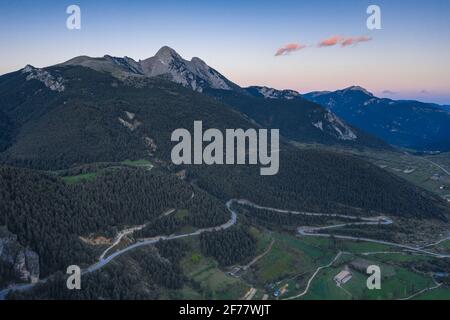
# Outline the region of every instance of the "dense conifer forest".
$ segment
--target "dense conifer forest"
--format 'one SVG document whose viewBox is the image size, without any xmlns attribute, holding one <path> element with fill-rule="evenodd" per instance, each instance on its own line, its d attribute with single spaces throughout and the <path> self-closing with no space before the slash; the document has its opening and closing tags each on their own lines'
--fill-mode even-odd
<svg viewBox="0 0 450 320">
<path fill-rule="evenodd" d="M 40 256 L 42 277 L 71 265 L 92 262 L 95 252 L 80 240 L 79 236 L 87 236 L 92 233 L 114 237 L 117 231 L 125 226 L 139 225 L 156 219 L 166 210 L 175 206 L 181 206 L 191 197 L 192 191 L 190 187 L 175 177 L 136 169 L 126 169 L 107 171 L 92 182 L 73 185 L 68 185 L 56 177 L 23 169 L 0 168 L 0 225 L 6 225 L 11 232 L 17 235 L 20 243 L 35 250 Z"/>
</svg>

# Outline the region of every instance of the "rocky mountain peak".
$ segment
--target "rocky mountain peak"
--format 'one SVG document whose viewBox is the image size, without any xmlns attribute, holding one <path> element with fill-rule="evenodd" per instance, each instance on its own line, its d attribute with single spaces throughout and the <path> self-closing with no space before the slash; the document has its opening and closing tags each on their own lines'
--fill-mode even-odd
<svg viewBox="0 0 450 320">
<path fill-rule="evenodd" d="M 98 58 L 80 57 L 70 60 L 62 65 L 78 65 L 91 68 L 98 71 L 104 72 L 108 72 L 119 78 L 126 78 L 135 75 L 150 77 L 164 76 L 174 82 L 190 88 L 196 91 L 201 92 L 207 88 L 226 90 L 240 89 L 240 87 L 230 81 L 218 72 L 206 64 L 202 59 L 195 57 L 189 61 L 184 59 L 173 49 L 167 46 L 163 46 L 154 56 L 144 60 L 136 61 L 127 57 L 122 58 L 106 55 L 102 58 Z"/>
<path fill-rule="evenodd" d="M 156 54 L 155 57 L 156 57 L 163 61 L 168 62 L 172 61 L 173 60 L 183 60 L 183 58 L 173 49 L 167 46 L 163 46 Z"/>
<path fill-rule="evenodd" d="M 373 94 L 366 89 L 360 86 L 351 86 L 343 90 L 342 91 L 342 92 L 347 93 L 353 91 L 358 91 L 370 96 L 373 96 Z"/>
</svg>

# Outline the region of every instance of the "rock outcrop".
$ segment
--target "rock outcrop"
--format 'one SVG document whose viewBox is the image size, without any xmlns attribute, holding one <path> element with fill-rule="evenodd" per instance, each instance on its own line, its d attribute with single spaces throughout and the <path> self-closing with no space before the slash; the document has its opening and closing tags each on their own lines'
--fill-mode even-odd
<svg viewBox="0 0 450 320">
<path fill-rule="evenodd" d="M 4 265 L 10 266 L 16 278 L 11 280 L 17 281 L 34 283 L 38 281 L 40 272 L 39 263 L 39 257 L 37 253 L 28 248 L 23 247 L 18 241 L 17 236 L 7 231 L 4 227 L 0 227 L 0 261 L 2 261 Z"/>
</svg>

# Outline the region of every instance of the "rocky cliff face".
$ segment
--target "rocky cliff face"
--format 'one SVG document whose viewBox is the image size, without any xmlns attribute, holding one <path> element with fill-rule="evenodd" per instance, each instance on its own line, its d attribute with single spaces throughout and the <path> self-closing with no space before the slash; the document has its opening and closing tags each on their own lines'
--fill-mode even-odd
<svg viewBox="0 0 450 320">
<path fill-rule="evenodd" d="M 141 61 L 136 61 L 128 57 L 120 58 L 107 55 L 102 58 L 77 57 L 66 62 L 62 65 L 77 65 L 91 68 L 97 71 L 108 72 L 117 77 L 122 79 L 132 76 L 147 77 L 151 78 L 161 76 L 169 80 L 194 90 L 200 92 L 208 88 L 226 90 L 240 89 L 238 86 L 227 79 L 217 71 L 209 66 L 200 58 L 194 57 L 189 61 L 182 58 L 176 51 L 169 47 L 165 46 L 160 49 L 155 56 L 149 58 Z"/>
<path fill-rule="evenodd" d="M 17 236 L 11 233 L 4 228 L 0 228 L 0 261 L 10 269 L 8 274 L 14 274 L 15 279 L 10 279 L 14 281 L 27 282 L 33 283 L 39 281 L 39 257 L 37 253 L 28 248 L 24 248 L 17 240 Z"/>
<path fill-rule="evenodd" d="M 33 67 L 34 66 L 27 65 L 23 70 L 22 68 L 22 73 L 27 75 L 26 80 L 28 81 L 33 80 L 37 80 L 41 82 L 48 88 L 53 91 L 62 92 L 65 90 L 64 81 L 63 77 L 58 77 L 54 76 L 47 71 Z"/>
</svg>

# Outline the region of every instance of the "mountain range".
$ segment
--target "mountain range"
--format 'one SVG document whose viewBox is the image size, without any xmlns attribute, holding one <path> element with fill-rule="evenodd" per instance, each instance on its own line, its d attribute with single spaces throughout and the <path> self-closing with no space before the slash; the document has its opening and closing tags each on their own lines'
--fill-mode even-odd
<svg viewBox="0 0 450 320">
<path fill-rule="evenodd" d="M 198 92 L 205 93 L 218 99 L 223 103 L 230 105 L 265 127 L 280 128 L 284 136 L 289 139 L 311 143 L 336 144 L 357 147 L 388 148 L 387 144 L 422 151 L 450 151 L 450 120 L 449 107 L 415 101 L 398 101 L 376 97 L 366 89 L 356 86 L 333 92 L 313 92 L 303 95 L 293 90 L 279 90 L 272 88 L 257 86 L 242 88 L 225 77 L 196 56 L 189 61 L 184 59 L 173 48 L 163 47 L 154 56 L 144 60 L 136 61 L 128 57 L 120 58 L 107 55 L 102 58 L 78 57 L 65 62 L 60 66 L 83 66 L 102 72 L 106 72 L 120 79 L 131 78 L 150 78 L 157 77 L 166 79 Z"/>
<path fill-rule="evenodd" d="M 412 208 L 410 198 L 435 199 L 432 195 L 418 196 L 414 187 L 382 170 L 350 156 L 344 157 L 331 152 L 301 151 L 291 145 L 290 141 L 361 148 L 390 148 L 386 143 L 346 123 L 332 112 L 292 91 L 282 91 L 261 87 L 240 88 L 198 59 L 184 60 L 172 49 L 164 46 L 154 57 L 138 62 L 128 58 L 115 58 L 108 56 L 101 58 L 77 57 L 65 63 L 42 69 L 28 66 L 20 70 L 0 77 L 0 125 L 9 129 L 1 137 L 0 162 L 11 166 L 53 171 L 67 169 L 94 163 L 120 162 L 129 159 L 146 159 L 170 167 L 171 133 L 178 128 L 191 128 L 196 120 L 202 120 L 204 129 L 215 128 L 222 130 L 229 128 L 279 128 L 283 138 L 280 148 L 280 173 L 269 182 L 261 179 L 253 168 L 225 167 L 188 167 L 188 172 L 198 183 L 217 197 L 224 199 L 233 197 L 258 198 L 270 205 L 287 197 L 276 190 L 283 189 L 310 209 L 323 210 L 334 207 L 332 204 L 403 213 L 406 207 L 410 215 L 422 215 L 419 202 Z M 367 194 L 362 190 L 367 178 L 374 185 Z M 403 206 L 389 200 L 394 195 L 397 202 L 401 199 L 409 199 Z M 299 181 L 291 182 L 287 190 L 285 183 L 295 176 L 303 177 Z M 273 197 L 263 196 L 270 188 L 274 188 Z M 403 189 L 406 197 L 398 193 Z M 211 181 L 221 181 L 211 185 Z M 389 192 L 392 186 L 398 186 Z"/>
<path fill-rule="evenodd" d="M 441 198 L 361 158 L 317 146 L 321 144 L 350 148 L 392 149 L 389 145 L 344 120 L 334 112 L 291 90 L 279 90 L 263 87 L 241 88 L 199 59 L 185 60 L 169 47 L 163 47 L 155 56 L 142 61 L 108 56 L 101 58 L 78 57 L 64 63 L 45 68 L 37 68 L 29 65 L 20 70 L 0 77 L 0 212 L 0 228 L 9 244 L 12 238 L 18 252 L 32 252 L 30 262 L 39 261 L 39 268 L 32 263 L 23 275 L 40 273 L 41 278 L 66 270 L 67 265 L 89 266 L 97 261 L 99 248 L 91 243 L 104 238 L 114 239 L 120 230 L 145 224 L 140 238 L 174 234 L 182 230 L 216 227 L 228 221 L 229 213 L 225 204 L 232 199 L 246 199 L 265 207 L 353 216 L 392 216 L 401 221 L 425 221 L 444 225 L 450 217 L 450 208 Z M 276 176 L 260 177 L 259 167 L 242 165 L 194 166 L 174 166 L 171 161 L 171 134 L 175 129 L 184 128 L 191 130 L 195 120 L 202 120 L 204 129 L 216 128 L 222 131 L 228 128 L 279 128 L 283 138 L 280 144 L 280 171 Z M 208 257 L 226 256 L 227 263 L 244 265 L 239 257 L 239 250 L 247 258 L 255 255 L 246 251 L 256 243 L 248 231 L 253 219 L 239 215 L 237 227 L 199 237 L 201 254 Z M 139 263 L 149 266 L 153 288 L 144 291 L 158 296 L 155 287 L 182 288 L 185 274 L 175 260 L 161 259 L 158 252 L 156 260 L 144 263 L 142 256 L 137 256 Z M 87 290 L 91 297 L 114 297 L 108 288 L 93 289 L 104 283 L 119 283 L 117 291 L 128 293 L 133 297 L 139 286 L 128 283 L 148 284 L 139 271 L 130 272 L 139 279 L 133 283 L 122 271 L 104 277 L 107 268 L 97 275 L 103 279 Z M 5 286 L 21 280 L 10 270 L 24 265 L 23 259 L 14 263 L 0 255 L 0 285 Z M 51 281 L 40 288 L 59 297 L 69 294 L 59 283 Z M 402 226 L 375 232 L 380 236 L 411 232 Z M 308 148 L 298 148 L 292 141 L 315 145 Z M 175 254 L 181 258 L 186 249 L 181 246 Z"/>
<path fill-rule="evenodd" d="M 332 92 L 314 92 L 305 94 L 304 98 L 319 104 L 336 114 L 348 123 L 369 133 L 392 145 L 422 151 L 450 151 L 450 114 L 449 107 L 415 101 L 395 100 L 384 98 L 379 98 L 363 88 L 355 86 L 344 89 Z"/>
<path fill-rule="evenodd" d="M 278 90 L 271 88 L 253 86 L 255 87 L 242 88 L 226 78 L 199 58 L 195 57 L 190 61 L 183 59 L 174 49 L 167 47 L 163 47 L 154 56 L 144 60 L 136 61 L 128 57 L 120 58 L 112 57 L 107 55 L 102 58 L 78 57 L 61 64 L 61 66 L 81 66 L 108 73 L 119 79 L 128 79 L 132 78 L 137 81 L 147 78 L 159 78 L 171 81 L 198 92 L 204 93 L 217 99 L 249 117 L 265 127 L 274 128 L 280 128 L 281 132 L 286 138 L 298 141 L 312 143 L 334 144 L 358 147 L 365 147 L 388 148 L 382 141 L 358 129 L 347 124 L 330 111 L 306 100 L 298 92 L 291 90 Z"/>
</svg>

